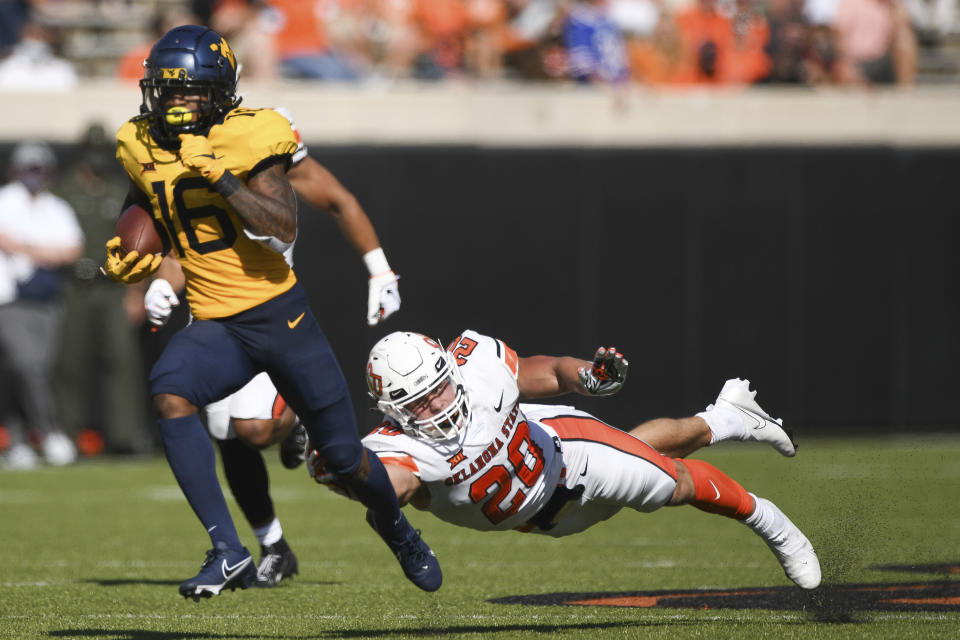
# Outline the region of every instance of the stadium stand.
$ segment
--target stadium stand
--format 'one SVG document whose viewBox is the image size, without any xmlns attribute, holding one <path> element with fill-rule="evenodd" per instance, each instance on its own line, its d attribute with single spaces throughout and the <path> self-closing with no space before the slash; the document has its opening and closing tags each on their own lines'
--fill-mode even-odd
<svg viewBox="0 0 960 640">
<path fill-rule="evenodd" d="M 341 0 L 330 0 L 320 5 L 316 30 L 325 33 L 332 49 L 343 51 L 362 79 L 403 76 L 425 78 L 477 77 L 557 78 L 569 73 L 560 31 L 569 4 L 552 0 L 493 0 L 469 2 L 374 2 L 363 4 Z M 249 36 L 249 25 L 255 24 L 258 31 L 258 51 L 262 53 L 270 33 L 285 33 L 283 3 L 277 0 L 273 7 L 269 0 L 241 0 L 230 2 L 167 0 L 93 1 L 68 0 L 32 2 L 32 20 L 56 33 L 60 54 L 73 63 L 81 76 L 112 77 L 122 56 L 151 38 L 152 26 L 160 16 L 176 13 L 207 21 L 239 41 Z M 918 84 L 945 84 L 960 79 L 960 12 L 956 11 L 957 0 L 902 0 L 898 4 L 909 17 L 917 47 L 916 76 Z M 653 31 L 658 7 L 665 21 L 688 10 L 695 4 L 692 0 L 617 0 L 610 3 L 610 14 L 631 41 L 659 45 Z M 759 18 L 758 38 L 787 38 L 778 31 L 763 32 L 762 16 L 769 18 L 785 4 L 799 6 L 801 12 L 812 16 L 813 6 L 829 6 L 834 13 L 844 0 L 795 2 L 774 0 L 740 1 L 716 1 L 718 12 L 731 17 L 734 27 Z M 805 48 L 815 48 L 814 38 L 823 34 L 807 32 Z M 255 76 L 269 76 L 250 61 Z M 438 44 L 437 30 L 445 30 L 444 42 Z M 809 30 L 818 18 L 803 20 Z M 466 9 L 454 11 L 461 3 Z"/>
</svg>

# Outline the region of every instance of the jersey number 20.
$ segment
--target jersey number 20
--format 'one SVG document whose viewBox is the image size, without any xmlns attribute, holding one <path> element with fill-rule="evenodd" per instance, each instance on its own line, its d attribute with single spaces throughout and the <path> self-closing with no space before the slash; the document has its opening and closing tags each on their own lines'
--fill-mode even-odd
<svg viewBox="0 0 960 640">
<path fill-rule="evenodd" d="M 494 524 L 498 524 L 518 511 L 527 496 L 522 487 L 518 489 L 506 508 L 501 504 L 512 491 L 512 476 L 506 465 L 495 465 L 470 485 L 469 494 L 472 501 L 477 504 L 493 491 L 493 496 L 483 505 L 482 510 L 488 519 Z M 532 441 L 527 421 L 521 421 L 507 447 L 508 459 L 514 469 L 515 475 L 525 487 L 532 488 L 544 469 L 544 457 L 542 448 Z M 524 448 L 531 459 L 528 467 Z"/>
</svg>

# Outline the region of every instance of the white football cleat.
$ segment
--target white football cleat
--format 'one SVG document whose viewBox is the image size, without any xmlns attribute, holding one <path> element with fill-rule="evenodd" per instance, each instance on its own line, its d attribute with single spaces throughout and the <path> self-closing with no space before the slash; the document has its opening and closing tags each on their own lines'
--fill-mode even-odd
<svg viewBox="0 0 960 640">
<path fill-rule="evenodd" d="M 77 450 L 71 439 L 62 433 L 57 432 L 46 435 L 42 447 L 44 457 L 49 464 L 56 466 L 61 466 L 73 463 L 77 457 Z"/>
<path fill-rule="evenodd" d="M 756 526 L 748 524 L 757 534 L 761 536 L 776 556 L 788 577 L 798 586 L 804 589 L 814 589 L 821 584 L 821 569 L 819 561 L 811 543 L 799 529 L 778 507 L 768 500 L 754 496 L 758 509 L 763 509 L 767 515 L 763 522 L 768 526 Z"/>
<path fill-rule="evenodd" d="M 747 439 L 769 443 L 784 456 L 791 457 L 796 456 L 796 446 L 792 439 L 792 432 L 785 430 L 782 425 L 782 420 L 773 418 L 763 411 L 754 398 L 757 392 L 749 389 L 749 380 L 737 378 L 726 381 L 716 401 L 715 405 L 728 407 L 738 411 L 746 417 L 748 425 L 746 431 Z"/>
</svg>

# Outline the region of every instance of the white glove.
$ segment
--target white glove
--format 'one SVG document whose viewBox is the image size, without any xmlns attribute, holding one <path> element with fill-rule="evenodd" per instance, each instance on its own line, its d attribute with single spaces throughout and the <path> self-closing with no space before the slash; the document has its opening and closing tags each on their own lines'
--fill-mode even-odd
<svg viewBox="0 0 960 640">
<path fill-rule="evenodd" d="M 608 349 L 602 347 L 597 350 L 591 366 L 582 367 L 578 369 L 578 376 L 581 384 L 586 391 L 592 395 L 603 396 L 612 395 L 621 389 L 625 381 L 629 364 L 622 354 L 612 347 Z"/>
<path fill-rule="evenodd" d="M 398 277 L 392 270 L 369 278 L 369 284 L 367 321 L 369 326 L 374 326 L 394 313 L 400 308 L 401 301 L 398 289 Z"/>
<path fill-rule="evenodd" d="M 367 321 L 369 326 L 374 326 L 397 311 L 400 306 L 400 297 L 397 283 L 398 277 L 390 267 L 388 263 L 382 248 L 378 247 L 363 255 L 363 259 L 370 274 L 368 296 L 368 304 Z"/>
<path fill-rule="evenodd" d="M 172 313 L 172 308 L 179 305 L 179 300 L 168 281 L 159 277 L 151 283 L 144 297 L 144 304 L 147 317 L 150 323 L 156 326 L 164 326 Z"/>
</svg>

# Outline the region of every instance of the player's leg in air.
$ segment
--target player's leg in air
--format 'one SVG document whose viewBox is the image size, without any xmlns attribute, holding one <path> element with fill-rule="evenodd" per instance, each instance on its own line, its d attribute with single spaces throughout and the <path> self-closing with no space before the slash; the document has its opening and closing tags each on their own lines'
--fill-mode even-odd
<svg viewBox="0 0 960 640">
<path fill-rule="evenodd" d="M 800 587 L 806 589 L 815 589 L 821 583 L 821 571 L 819 561 L 811 543 L 795 524 L 772 502 L 748 492 L 734 480 L 715 467 L 701 460 L 675 458 L 677 484 L 667 506 L 688 504 L 706 512 L 720 515 L 740 521 L 762 538 L 777 558 L 788 577 Z"/>
<path fill-rule="evenodd" d="M 208 429 L 219 447 L 225 475 L 231 491 L 261 545 L 261 557 L 258 565 L 256 587 L 274 587 L 284 579 L 298 573 L 298 561 L 284 538 L 281 524 L 275 513 L 269 490 L 269 479 L 261 449 L 284 438 L 300 424 L 294 413 L 281 399 L 266 374 L 259 374 L 237 393 L 205 407 Z"/>
<path fill-rule="evenodd" d="M 771 501 L 755 496 L 717 468 L 704 461 L 680 458 L 703 446 L 726 439 L 752 439 L 770 442 L 783 453 L 796 451 L 778 422 L 772 420 L 755 402 L 746 381 L 732 380 L 727 382 L 714 406 L 692 418 L 654 420 L 636 427 L 629 436 L 581 412 L 562 417 L 527 415 L 553 428 L 563 442 L 564 459 L 567 465 L 566 485 L 575 495 L 575 507 L 543 533 L 559 536 L 575 533 L 612 516 L 624 505 L 642 512 L 651 512 L 663 506 L 691 505 L 701 510 L 740 521 L 762 538 L 775 555 L 789 578 L 801 588 L 814 589 L 821 583 L 821 571 L 819 561 L 811 543 L 795 524 Z M 757 437 L 753 425 L 759 425 L 762 419 L 765 424 L 759 428 L 777 435 Z M 712 426 L 718 422 L 724 430 L 718 438 Z"/>
<path fill-rule="evenodd" d="M 770 501 L 747 492 L 735 481 L 715 467 L 700 460 L 679 459 L 704 446 L 731 439 L 767 442 L 785 456 L 795 456 L 796 448 L 789 431 L 784 430 L 781 420 L 775 420 L 758 405 L 754 398 L 756 391 L 750 391 L 748 380 L 732 379 L 725 383 L 715 403 L 696 416 L 674 420 L 663 418 L 644 423 L 629 432 L 668 457 L 675 458 L 677 486 L 666 506 L 689 504 L 704 511 L 729 517 L 742 522 L 763 538 L 780 562 L 789 578 L 803 588 L 811 589 L 819 585 L 821 577 L 820 565 L 811 543 L 786 515 Z"/>
<path fill-rule="evenodd" d="M 784 456 L 792 457 L 797 453 L 792 431 L 785 429 L 782 420 L 773 418 L 762 409 L 754 398 L 757 392 L 749 389 L 749 380 L 731 379 L 726 381 L 714 404 L 692 417 L 679 419 L 661 418 L 645 422 L 629 432 L 669 457 L 684 457 L 702 447 L 728 440 L 755 441 L 768 443 Z"/>
</svg>

